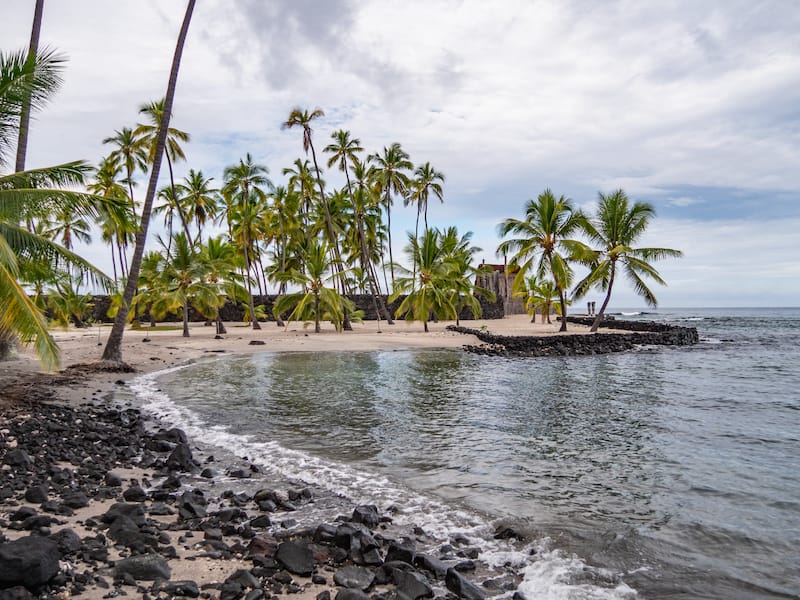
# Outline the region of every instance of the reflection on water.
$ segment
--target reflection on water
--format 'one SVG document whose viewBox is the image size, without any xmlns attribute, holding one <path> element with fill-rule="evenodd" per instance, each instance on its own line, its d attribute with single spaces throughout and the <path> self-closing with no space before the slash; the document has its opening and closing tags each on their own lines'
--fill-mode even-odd
<svg viewBox="0 0 800 600">
<path fill-rule="evenodd" d="M 725 590 L 725 597 L 789 597 L 800 585 L 794 566 L 800 562 L 800 484 L 797 477 L 800 435 L 800 373 L 796 364 L 796 349 L 800 343 L 800 312 L 785 312 L 771 318 L 745 312 L 732 318 L 699 311 L 670 317 L 699 327 L 704 343 L 697 347 L 578 358 L 513 359 L 475 356 L 456 351 L 409 351 L 267 354 L 203 364 L 167 375 L 161 382 L 175 399 L 212 423 L 337 462 L 349 463 L 493 516 L 511 516 L 557 538 L 561 545 L 600 564 L 631 571 L 632 586 L 651 592 L 645 597 L 666 597 L 683 592 L 692 597 L 715 597 L 715 590 Z"/>
<path fill-rule="evenodd" d="M 356 461 L 409 482 L 413 487 L 463 501 L 489 514 L 542 518 L 550 507 L 558 507 L 552 518 L 563 516 L 565 506 L 585 520 L 593 515 L 618 516 L 649 522 L 659 519 L 648 502 L 658 475 L 651 466 L 663 458 L 651 438 L 660 425 L 655 409 L 661 392 L 657 354 L 636 362 L 637 373 L 624 357 L 570 361 L 563 359 L 534 361 L 479 357 L 452 351 L 267 354 L 205 365 L 171 374 L 170 388 L 195 411 L 236 427 L 241 433 L 255 434 L 338 461 Z M 196 380 L 208 382 L 201 390 L 191 384 Z M 191 389 L 192 397 L 181 398 L 181 390 Z M 628 386 L 632 376 L 645 385 Z"/>
</svg>

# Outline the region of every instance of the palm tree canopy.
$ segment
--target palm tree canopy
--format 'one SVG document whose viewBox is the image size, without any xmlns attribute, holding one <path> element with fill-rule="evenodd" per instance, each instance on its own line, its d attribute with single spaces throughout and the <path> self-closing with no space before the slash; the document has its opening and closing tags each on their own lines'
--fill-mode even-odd
<svg viewBox="0 0 800 600">
<path fill-rule="evenodd" d="M 303 128 L 303 148 L 307 155 L 311 146 L 312 140 L 312 135 L 313 131 L 310 126 L 311 122 L 315 119 L 325 115 L 324 111 L 320 108 L 315 108 L 312 112 L 296 107 L 290 113 L 289 117 L 282 125 L 282 129 L 290 129 L 294 127 L 299 126 Z"/>
<path fill-rule="evenodd" d="M 585 295 L 594 285 L 609 293 L 600 314 L 603 314 L 617 270 L 620 266 L 625 276 L 631 283 L 635 292 L 653 308 L 657 302 L 655 295 L 644 280 L 649 278 L 662 285 L 667 284 L 650 262 L 656 260 L 682 257 L 682 251 L 667 248 L 635 247 L 636 243 L 645 232 L 655 214 L 654 208 L 648 203 L 638 201 L 632 202 L 623 189 L 619 189 L 609 194 L 600 193 L 596 214 L 591 217 L 585 217 L 581 225 L 586 235 L 597 248 L 590 262 L 591 272 L 577 284 L 574 294 L 576 298 Z"/>
<path fill-rule="evenodd" d="M 45 106 L 49 99 L 58 89 L 62 82 L 61 74 L 66 58 L 52 49 L 42 49 L 37 54 L 34 61 L 28 60 L 28 50 L 22 50 L 11 53 L 0 52 L 0 168 L 7 164 L 7 153 L 11 151 L 18 138 L 19 120 L 25 100 L 30 100 L 31 110 L 38 110 Z"/>
</svg>

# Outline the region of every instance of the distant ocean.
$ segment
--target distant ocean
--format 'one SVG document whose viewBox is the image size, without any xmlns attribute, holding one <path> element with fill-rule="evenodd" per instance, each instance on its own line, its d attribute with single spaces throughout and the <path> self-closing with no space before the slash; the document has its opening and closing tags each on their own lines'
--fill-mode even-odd
<svg viewBox="0 0 800 600">
<path fill-rule="evenodd" d="M 261 466 L 266 480 L 314 485 L 319 500 L 292 518 L 309 523 L 335 517 L 354 501 L 397 506 L 396 522 L 418 523 L 438 545 L 459 532 L 486 549 L 481 557 L 501 571 L 516 570 L 523 578 L 519 589 L 527 599 L 680 598 L 770 599 L 800 596 L 800 309 L 734 309 L 619 310 L 616 317 L 697 326 L 702 342 L 690 348 L 641 348 L 632 352 L 594 357 L 515 359 L 478 356 L 457 351 L 390 351 L 347 353 L 265 353 L 242 358 L 222 358 L 139 378 L 133 387 L 144 409 L 184 429 L 221 463 L 250 460 Z M 530 536 L 525 543 L 492 539 L 497 523 L 506 522 Z M 265 482 L 232 480 L 226 485 L 257 488 Z"/>
</svg>

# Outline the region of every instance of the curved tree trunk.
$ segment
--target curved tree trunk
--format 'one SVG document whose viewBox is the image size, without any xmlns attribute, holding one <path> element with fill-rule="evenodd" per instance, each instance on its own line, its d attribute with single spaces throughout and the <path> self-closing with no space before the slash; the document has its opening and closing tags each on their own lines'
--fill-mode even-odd
<svg viewBox="0 0 800 600">
<path fill-rule="evenodd" d="M 147 237 L 147 233 L 157 186 L 162 157 L 164 153 L 170 118 L 182 53 L 193 11 L 195 0 L 188 0 L 184 18 L 178 38 L 169 77 L 163 115 L 159 126 L 156 145 L 156 158 L 153 164 L 142 212 L 141 223 L 136 235 L 136 244 L 122 300 L 122 304 L 118 312 L 102 356 L 102 360 L 114 363 L 120 367 L 124 367 L 122 360 L 122 340 L 128 311 L 137 285 Z"/>
<path fill-rule="evenodd" d="M 599 311 L 596 315 L 590 330 L 592 332 L 596 332 L 599 328 L 601 322 L 610 300 L 613 285 L 615 278 L 615 269 L 616 263 L 612 261 L 608 286 L 606 295 Z"/>
</svg>

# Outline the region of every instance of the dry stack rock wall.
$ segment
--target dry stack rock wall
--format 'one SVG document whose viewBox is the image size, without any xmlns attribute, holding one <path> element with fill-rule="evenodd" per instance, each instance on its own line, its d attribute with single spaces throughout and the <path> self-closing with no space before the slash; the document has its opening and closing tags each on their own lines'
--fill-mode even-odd
<svg viewBox="0 0 800 600">
<path fill-rule="evenodd" d="M 603 328 L 622 330 L 627 333 L 583 333 L 530 336 L 508 336 L 492 334 L 486 331 L 463 327 L 449 326 L 447 330 L 474 335 L 484 343 L 480 345 L 465 345 L 464 349 L 469 352 L 486 355 L 535 357 L 548 356 L 573 356 L 605 354 L 630 350 L 638 346 L 649 345 L 662 345 L 681 346 L 695 344 L 700 340 L 696 328 L 679 327 L 660 323 L 640 321 L 624 321 L 604 320 L 601 324 Z M 569 322 L 591 325 L 593 319 L 567 317 Z"/>
</svg>

